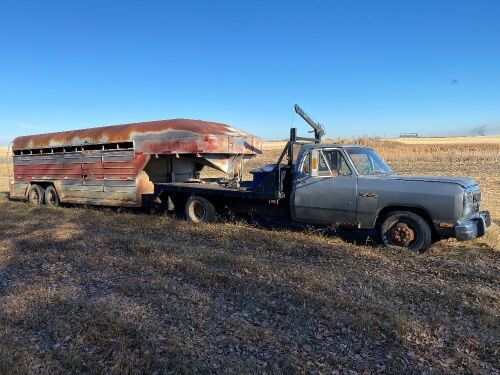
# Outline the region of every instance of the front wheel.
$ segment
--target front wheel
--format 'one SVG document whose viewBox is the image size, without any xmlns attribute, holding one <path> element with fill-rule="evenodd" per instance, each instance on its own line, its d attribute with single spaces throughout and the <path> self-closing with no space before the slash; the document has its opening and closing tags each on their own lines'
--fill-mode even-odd
<svg viewBox="0 0 500 375">
<path fill-rule="evenodd" d="M 382 220 L 379 229 L 380 237 L 383 244 L 387 247 L 394 247 L 405 248 L 414 252 L 423 252 L 429 248 L 432 242 L 432 233 L 429 224 L 420 216 L 412 212 L 406 211 L 394 211 L 387 214 Z"/>
<path fill-rule="evenodd" d="M 215 208 L 211 202 L 205 198 L 197 196 L 192 196 L 187 199 L 185 206 L 185 216 L 187 220 L 193 222 L 197 223 L 204 222 L 211 222 L 215 221 L 216 217 L 216 212 Z"/>
</svg>

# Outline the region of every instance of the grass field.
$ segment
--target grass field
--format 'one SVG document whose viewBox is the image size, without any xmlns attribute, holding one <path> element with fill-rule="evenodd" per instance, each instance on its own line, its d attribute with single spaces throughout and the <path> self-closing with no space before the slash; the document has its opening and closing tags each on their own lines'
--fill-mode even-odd
<svg viewBox="0 0 500 375">
<path fill-rule="evenodd" d="M 398 144 L 411 145 L 448 145 L 452 147 L 459 145 L 471 145 L 475 146 L 479 145 L 488 144 L 496 145 L 500 146 L 500 136 L 463 136 L 461 137 L 432 137 L 410 138 L 382 138 L 375 140 L 372 139 L 371 142 L 380 144 L 383 143 L 392 143 L 397 142 Z M 286 141 L 268 141 L 263 144 L 263 150 L 272 150 L 281 148 L 285 145 Z M 346 139 L 325 139 L 324 142 L 352 142 L 352 140 Z"/>
<path fill-rule="evenodd" d="M 405 144 L 432 144 L 449 145 L 466 144 L 470 145 L 481 144 L 495 144 L 500 145 L 500 136 L 464 136 L 460 137 L 433 137 L 411 138 L 404 138 L 382 139 L 388 141 L 394 141 Z"/>
<path fill-rule="evenodd" d="M 10 173 L 12 169 L 11 164 L 11 158 L 8 147 L 0 146 L 0 192 L 4 191 L 8 191 L 9 182 L 11 174 Z"/>
<path fill-rule="evenodd" d="M 50 208 L 10 202 L 4 194 L 0 198 L 0 374 L 35 373 L 45 374 L 82 372 L 91 373 L 319 373 L 469 373 L 490 374 L 499 372 L 500 245 L 497 225 L 485 237 L 467 243 L 442 241 L 422 255 L 348 243 L 317 231 L 269 230 L 245 223 L 194 225 L 166 216 L 147 215 L 140 212 L 90 208 Z M 483 187 L 484 207 L 490 210 L 495 221 L 500 224 L 500 148 L 496 143 L 440 145 L 432 144 L 404 145 L 389 141 L 358 140 L 373 147 L 400 173 L 462 175 L 475 177 Z M 276 160 L 279 150 L 272 147 L 248 167 Z"/>
</svg>

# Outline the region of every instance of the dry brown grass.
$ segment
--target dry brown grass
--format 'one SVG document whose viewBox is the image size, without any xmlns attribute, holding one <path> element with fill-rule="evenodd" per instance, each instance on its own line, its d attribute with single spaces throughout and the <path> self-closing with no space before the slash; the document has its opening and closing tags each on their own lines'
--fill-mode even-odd
<svg viewBox="0 0 500 375">
<path fill-rule="evenodd" d="M 228 373 L 261 372 L 274 373 L 372 371 L 399 373 L 430 371 L 490 373 L 498 371 L 499 349 L 498 313 L 499 309 L 499 253 L 480 240 L 465 244 L 438 245 L 422 256 L 396 251 L 347 244 L 338 239 L 300 232 L 264 230 L 241 224 L 193 225 L 167 217 L 95 209 L 31 207 L 25 204 L 8 202 L 4 196 L 0 201 L 0 373 L 66 373 L 70 372 L 113 373 L 151 372 Z"/>
<path fill-rule="evenodd" d="M 0 197 L 0 373 L 190 373 L 324 373 L 356 371 L 360 373 L 491 373 L 498 371 L 500 331 L 498 325 L 500 255 L 482 240 L 466 243 L 439 244 L 424 255 L 348 244 L 338 239 L 311 233 L 266 230 L 240 224 L 194 225 L 168 217 L 103 209 L 34 207 Z"/>
<path fill-rule="evenodd" d="M 495 144 L 500 145 L 500 136 L 464 136 L 460 137 L 434 137 L 412 138 L 399 138 L 383 139 L 385 140 L 394 141 L 405 144 L 450 144 L 454 145 L 459 144 Z"/>
<path fill-rule="evenodd" d="M 441 242 L 422 255 L 353 244 L 320 233 L 262 229 L 242 223 L 232 224 L 194 225 L 166 216 L 145 215 L 140 212 L 119 212 L 110 209 L 34 207 L 0 198 L 0 374 L 104 373 L 331 373 L 337 370 L 341 373 L 494 373 L 500 371 L 500 331 L 498 323 L 500 308 L 498 226 L 485 237 L 467 243 Z M 399 148 L 390 143 L 371 144 L 401 173 L 469 175 L 480 180 L 485 196 L 485 207 L 492 209 L 494 220 L 500 220 L 498 149 L 481 146 L 474 148 Z M 280 150 L 270 150 L 251 164 L 255 165 L 275 161 Z"/>
</svg>

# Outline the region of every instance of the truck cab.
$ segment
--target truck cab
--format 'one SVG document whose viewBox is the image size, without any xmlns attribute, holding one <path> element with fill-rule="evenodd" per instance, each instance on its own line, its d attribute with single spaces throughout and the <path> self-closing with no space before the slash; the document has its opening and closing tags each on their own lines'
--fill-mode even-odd
<svg viewBox="0 0 500 375">
<path fill-rule="evenodd" d="M 471 178 L 419 176 L 403 176 L 395 174 L 377 153 L 372 149 L 355 145 L 315 143 L 307 145 L 302 145 L 293 167 L 293 174 L 290 198 L 290 210 L 292 219 L 297 221 L 318 224 L 333 224 L 351 226 L 361 229 L 377 229 L 381 241 L 387 246 L 403 247 L 416 251 L 424 251 L 437 239 L 455 237 L 459 240 L 467 240 L 484 235 L 486 228 L 491 224 L 489 212 L 480 210 L 481 193 L 478 184 Z"/>
</svg>

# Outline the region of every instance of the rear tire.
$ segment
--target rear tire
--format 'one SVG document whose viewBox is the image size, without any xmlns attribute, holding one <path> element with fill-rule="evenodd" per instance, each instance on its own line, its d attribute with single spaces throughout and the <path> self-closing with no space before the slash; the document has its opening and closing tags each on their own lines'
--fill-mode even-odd
<svg viewBox="0 0 500 375">
<path fill-rule="evenodd" d="M 208 223 L 216 221 L 216 212 L 215 208 L 211 202 L 205 198 L 197 196 L 190 196 L 187 200 L 185 206 L 185 216 L 187 220 L 196 223 L 202 223 L 200 222 Z"/>
<path fill-rule="evenodd" d="M 40 205 L 44 204 L 44 201 L 45 191 L 40 185 L 34 184 L 33 185 L 32 184 L 28 193 L 28 202 L 31 204 L 36 205 Z"/>
<path fill-rule="evenodd" d="M 52 206 L 59 206 L 60 202 L 57 192 L 54 186 L 50 185 L 45 191 L 45 204 Z"/>
<path fill-rule="evenodd" d="M 432 232 L 428 223 L 420 216 L 412 212 L 406 211 L 394 211 L 389 213 L 381 220 L 381 224 L 379 228 L 379 235 L 384 246 L 394 248 L 404 248 L 414 252 L 423 252 L 431 246 L 432 242 Z"/>
</svg>

